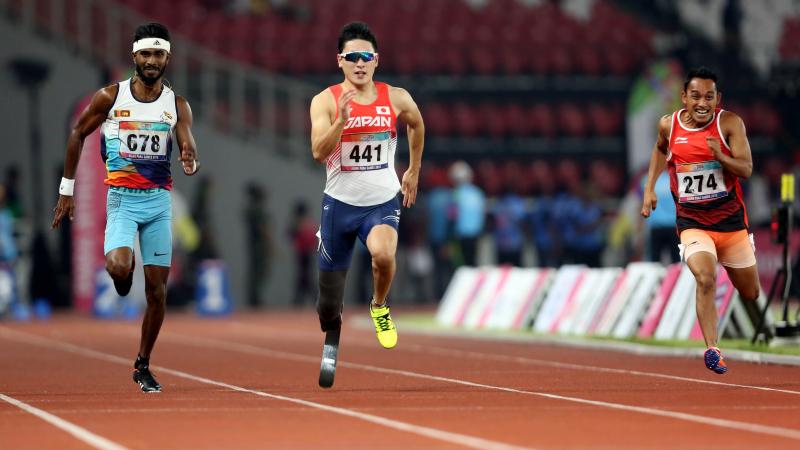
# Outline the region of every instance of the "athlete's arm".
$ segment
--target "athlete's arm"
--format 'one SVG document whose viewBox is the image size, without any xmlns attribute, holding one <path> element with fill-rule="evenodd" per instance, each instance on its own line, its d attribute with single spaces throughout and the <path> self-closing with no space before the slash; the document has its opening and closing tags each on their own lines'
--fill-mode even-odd
<svg viewBox="0 0 800 450">
<path fill-rule="evenodd" d="M 643 199 L 643 203 L 641 211 L 641 215 L 646 218 L 650 216 L 652 210 L 655 210 L 657 206 L 657 197 L 654 189 L 657 179 L 666 166 L 666 156 L 668 152 L 669 142 L 669 135 L 672 122 L 672 115 L 666 115 L 659 119 L 657 140 L 653 148 L 649 166 L 647 179 L 644 190 Z"/>
<path fill-rule="evenodd" d="M 712 137 L 707 137 L 707 142 L 714 158 L 720 162 L 725 170 L 741 178 L 748 178 L 752 173 L 752 156 L 744 124 L 741 118 L 733 112 L 725 111 L 720 118 L 721 131 L 726 138 L 731 150 L 732 156 L 728 156 L 722 152 L 719 140 Z"/>
<path fill-rule="evenodd" d="M 409 146 L 409 166 L 402 179 L 401 191 L 404 195 L 403 202 L 404 207 L 410 207 L 415 203 L 417 194 L 419 176 L 423 151 L 425 127 L 419 108 L 410 95 L 405 89 L 393 87 L 390 91 L 390 97 L 392 104 L 398 112 L 397 118 L 406 123 Z"/>
<path fill-rule="evenodd" d="M 187 100 L 180 96 L 176 96 L 176 103 L 178 115 L 178 120 L 175 127 L 177 140 L 180 150 L 180 160 L 182 164 L 184 173 L 189 176 L 193 175 L 199 171 L 200 165 L 195 141 L 192 134 L 191 129 L 193 122 L 192 110 Z"/>
<path fill-rule="evenodd" d="M 326 89 L 312 99 L 310 110 L 312 154 L 315 160 L 323 163 L 339 144 L 342 132 L 350 114 L 350 102 L 357 93 L 355 89 L 343 91 L 338 103 L 334 106 L 333 95 Z M 338 107 L 338 117 L 334 118 L 334 114 Z"/>
<path fill-rule="evenodd" d="M 107 117 L 116 99 L 118 89 L 118 85 L 114 84 L 97 91 L 89 104 L 80 115 L 77 121 L 71 130 L 67 143 L 63 177 L 70 180 L 74 180 L 83 145 L 85 138 L 97 129 Z M 50 228 L 56 228 L 65 216 L 72 220 L 74 216 L 74 199 L 72 195 L 60 195 L 54 210 L 54 217 Z"/>
</svg>

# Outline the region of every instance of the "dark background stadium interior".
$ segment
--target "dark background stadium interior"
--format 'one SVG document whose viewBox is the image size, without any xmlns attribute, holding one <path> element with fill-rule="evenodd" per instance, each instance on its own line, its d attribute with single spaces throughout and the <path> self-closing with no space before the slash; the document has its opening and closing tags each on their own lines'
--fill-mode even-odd
<svg viewBox="0 0 800 450">
<path fill-rule="evenodd" d="M 193 301 L 197 267 L 207 260 L 223 261 L 236 307 L 312 305 L 315 274 L 297 282 L 301 256 L 316 251 L 314 238 L 325 171 L 310 155 L 308 107 L 312 95 L 343 78 L 336 65 L 336 39 L 342 25 L 355 19 L 368 23 L 378 38 L 380 59 L 376 79 L 406 88 L 419 104 L 427 128 L 419 205 L 402 213 L 397 281 L 391 295 L 393 303 L 436 303 L 453 269 L 463 264 L 496 264 L 507 258 L 522 266 L 557 265 L 572 262 L 606 266 L 641 260 L 669 260 L 669 254 L 653 255 L 640 216 L 642 178 L 652 147 L 658 117 L 679 108 L 679 91 L 688 68 L 705 65 L 718 73 L 723 106 L 744 118 L 753 154 L 755 173 L 744 185 L 751 225 L 768 228 L 771 210 L 780 200 L 780 173 L 795 171 L 800 163 L 800 8 L 796 1 L 476 0 L 0 0 L 0 82 L 3 97 L 0 207 L 11 220 L 0 222 L 0 239 L 9 235 L 0 263 L 14 269 L 23 299 L 47 298 L 55 308 L 71 306 L 73 253 L 82 251 L 71 238 L 71 230 L 49 231 L 68 129 L 78 103 L 104 84 L 131 76 L 131 44 L 134 26 L 146 21 L 164 22 L 172 34 L 173 55 L 165 78 L 193 107 L 202 174 L 188 179 L 173 165 L 180 212 L 176 221 L 176 265 L 168 304 L 178 307 Z M 488 201 L 481 210 L 465 212 L 480 229 L 476 234 L 460 230 L 458 203 L 439 203 L 465 181 L 476 185 Z M 347 302 L 365 302 L 369 295 L 369 269 L 358 251 L 351 271 Z M 397 162 L 399 171 L 407 165 L 407 143 L 400 141 Z M 474 261 L 463 248 L 471 241 L 477 244 Z M 247 273 L 256 265 L 262 273 Z"/>
</svg>

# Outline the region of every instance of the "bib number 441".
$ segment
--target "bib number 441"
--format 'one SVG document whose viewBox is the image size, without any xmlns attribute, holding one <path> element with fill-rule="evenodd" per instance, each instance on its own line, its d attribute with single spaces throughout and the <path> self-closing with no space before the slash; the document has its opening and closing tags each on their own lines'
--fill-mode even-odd
<svg viewBox="0 0 800 450">
<path fill-rule="evenodd" d="M 381 144 L 376 145 L 373 149 L 372 144 L 368 144 L 362 147 L 361 149 L 361 145 L 355 145 L 349 154 L 349 158 L 353 161 L 357 163 L 361 162 L 362 159 L 367 162 L 372 162 L 373 156 L 373 150 L 376 154 L 375 155 L 376 161 L 381 161 Z"/>
</svg>

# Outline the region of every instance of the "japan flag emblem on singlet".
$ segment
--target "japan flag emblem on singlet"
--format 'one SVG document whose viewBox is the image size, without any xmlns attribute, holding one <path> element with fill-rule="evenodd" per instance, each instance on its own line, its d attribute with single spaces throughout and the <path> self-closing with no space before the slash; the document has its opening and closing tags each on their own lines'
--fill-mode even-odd
<svg viewBox="0 0 800 450">
<path fill-rule="evenodd" d="M 376 114 L 381 115 L 391 115 L 390 111 L 388 106 L 376 106 Z"/>
</svg>

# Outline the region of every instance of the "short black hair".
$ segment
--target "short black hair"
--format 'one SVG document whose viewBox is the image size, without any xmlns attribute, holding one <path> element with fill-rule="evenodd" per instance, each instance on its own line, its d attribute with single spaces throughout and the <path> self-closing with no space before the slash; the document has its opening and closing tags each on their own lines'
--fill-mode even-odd
<svg viewBox="0 0 800 450">
<path fill-rule="evenodd" d="M 158 38 L 171 41 L 169 32 L 165 26 L 160 23 L 152 22 L 140 25 L 137 27 L 134 35 L 133 42 L 146 38 Z"/>
<path fill-rule="evenodd" d="M 341 53 L 346 42 L 357 39 L 369 41 L 372 45 L 376 53 L 378 49 L 377 41 L 374 35 L 366 23 L 360 22 L 352 22 L 345 25 L 341 30 L 338 41 L 338 52 Z"/>
<path fill-rule="evenodd" d="M 706 79 L 712 80 L 717 85 L 717 75 L 712 71 L 706 67 L 702 66 L 690 70 L 687 75 L 684 84 L 684 91 L 686 91 L 691 80 L 695 78 Z M 719 90 L 718 85 L 716 90 Z"/>
</svg>

